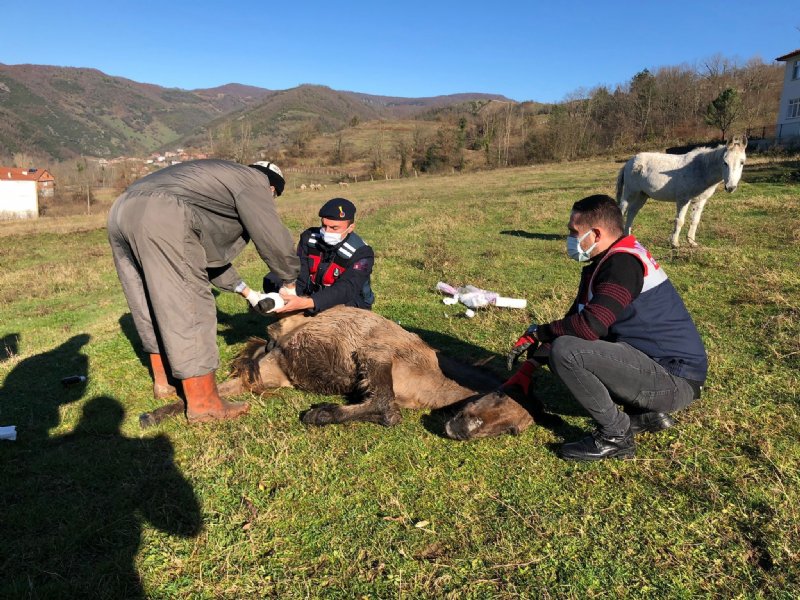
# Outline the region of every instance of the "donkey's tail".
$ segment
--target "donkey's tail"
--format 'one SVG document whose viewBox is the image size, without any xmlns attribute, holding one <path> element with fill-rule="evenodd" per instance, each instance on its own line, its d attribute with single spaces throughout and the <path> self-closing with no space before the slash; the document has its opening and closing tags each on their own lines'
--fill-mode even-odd
<svg viewBox="0 0 800 600">
<path fill-rule="evenodd" d="M 250 337 L 244 348 L 232 362 L 232 375 L 239 378 L 245 390 L 251 390 L 260 383 L 259 360 L 266 355 L 268 342 L 266 340 L 256 337 Z"/>
<path fill-rule="evenodd" d="M 623 191 L 624 185 L 624 177 L 625 165 L 620 170 L 618 174 L 616 185 L 616 200 L 619 205 L 622 198 Z"/>
</svg>

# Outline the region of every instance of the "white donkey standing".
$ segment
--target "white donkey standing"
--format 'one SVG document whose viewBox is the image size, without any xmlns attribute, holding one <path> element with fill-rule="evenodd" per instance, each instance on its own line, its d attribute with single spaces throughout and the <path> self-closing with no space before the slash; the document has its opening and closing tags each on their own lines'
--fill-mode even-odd
<svg viewBox="0 0 800 600">
<path fill-rule="evenodd" d="M 727 192 L 736 191 L 746 158 L 745 151 L 747 139 L 737 137 L 728 143 L 712 148 L 699 148 L 683 155 L 646 152 L 640 153 L 631 158 L 620 171 L 617 180 L 617 200 L 623 213 L 626 217 L 625 232 L 629 234 L 634 219 L 648 198 L 676 202 L 675 226 L 671 241 L 673 247 L 679 247 L 679 234 L 684 222 L 688 206 L 692 205 L 692 216 L 687 238 L 690 246 L 697 246 L 695 239 L 696 230 L 706 202 L 714 193 L 718 184 L 723 180 Z"/>
</svg>

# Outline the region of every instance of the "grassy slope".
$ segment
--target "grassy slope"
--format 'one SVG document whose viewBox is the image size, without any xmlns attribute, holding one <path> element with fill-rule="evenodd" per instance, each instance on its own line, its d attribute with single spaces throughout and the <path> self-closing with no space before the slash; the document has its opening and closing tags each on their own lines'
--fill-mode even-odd
<svg viewBox="0 0 800 600">
<path fill-rule="evenodd" d="M 17 424 L 21 439 L 0 445 L 4 475 L 0 595 L 119 597 L 138 594 L 136 572 L 149 597 L 543 597 L 744 595 L 790 597 L 798 589 L 800 421 L 798 417 L 800 345 L 799 211 L 796 187 L 782 180 L 775 165 L 748 165 L 743 186 L 732 196 L 719 192 L 707 207 L 698 235 L 702 249 L 673 251 L 667 247 L 673 207 L 652 201 L 638 217 L 637 234 L 661 262 L 682 294 L 707 344 L 712 367 L 705 396 L 678 417 L 680 426 L 656 436 L 640 436 L 636 460 L 595 464 L 565 464 L 553 454 L 559 442 L 584 434 L 591 425 L 547 371 L 538 382 L 546 404 L 565 419 L 555 431 L 536 426 L 521 435 L 461 444 L 442 438 L 438 419 L 411 411 L 393 430 L 367 425 L 305 429 L 297 413 L 322 398 L 292 390 L 254 399 L 251 414 L 237 422 L 188 427 L 177 420 L 142 435 L 135 416 L 156 404 L 149 396 L 149 375 L 123 331 L 131 332 L 125 302 L 115 275 L 100 216 L 29 225 L 0 223 L 0 339 L 19 333 L 18 354 L 0 363 L 0 425 Z M 571 202 L 595 191 L 612 192 L 618 163 L 590 162 L 447 177 L 354 184 L 347 193 L 360 207 L 359 231 L 377 250 L 375 310 L 461 357 L 493 358 L 488 365 L 503 374 L 501 356 L 528 322 L 558 317 L 572 298 L 580 269 L 564 256 L 565 225 Z M 529 299 L 529 311 L 489 310 L 468 321 L 456 307 L 445 307 L 432 289 L 437 280 L 476 285 Z M 219 344 L 226 365 L 248 335 L 260 333 L 263 322 L 245 312 L 242 299 L 226 294 L 219 296 Z M 314 223 L 318 199 L 289 189 L 280 202 L 285 221 L 295 233 Z M 258 282 L 264 267 L 250 247 L 236 263 L 249 282 Z M 63 389 L 58 379 L 80 371 L 90 374 L 87 387 Z"/>
</svg>

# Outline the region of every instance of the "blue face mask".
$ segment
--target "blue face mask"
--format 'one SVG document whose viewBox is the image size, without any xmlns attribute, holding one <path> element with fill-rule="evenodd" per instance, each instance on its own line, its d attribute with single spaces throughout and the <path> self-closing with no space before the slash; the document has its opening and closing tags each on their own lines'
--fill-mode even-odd
<svg viewBox="0 0 800 600">
<path fill-rule="evenodd" d="M 590 230 L 578 238 L 578 237 L 569 236 L 567 239 L 567 252 L 570 258 L 579 262 L 584 262 L 589 260 L 592 252 L 598 243 L 594 242 L 588 249 L 584 250 L 581 246 L 581 242 L 591 233 L 591 228 Z"/>
</svg>

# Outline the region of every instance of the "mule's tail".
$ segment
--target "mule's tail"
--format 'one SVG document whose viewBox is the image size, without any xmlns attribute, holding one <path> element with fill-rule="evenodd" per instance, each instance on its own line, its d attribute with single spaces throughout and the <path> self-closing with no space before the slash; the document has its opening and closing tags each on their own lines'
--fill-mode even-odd
<svg viewBox="0 0 800 600">
<path fill-rule="evenodd" d="M 242 385 L 245 390 L 252 390 L 258 386 L 261 382 L 259 367 L 259 360 L 265 356 L 267 352 L 267 341 L 257 337 L 251 337 L 247 342 L 245 347 L 232 362 L 232 376 L 240 378 Z"/>
<path fill-rule="evenodd" d="M 625 165 L 620 170 L 618 174 L 616 185 L 616 200 L 619 205 L 622 198 L 623 191 L 624 187 L 624 177 Z"/>
</svg>

